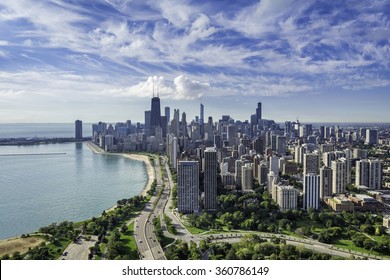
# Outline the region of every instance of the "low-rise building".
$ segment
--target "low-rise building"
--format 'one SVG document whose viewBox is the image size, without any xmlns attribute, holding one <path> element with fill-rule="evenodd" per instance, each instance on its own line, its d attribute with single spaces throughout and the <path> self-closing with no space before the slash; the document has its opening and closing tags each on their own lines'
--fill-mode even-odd
<svg viewBox="0 0 390 280">
<path fill-rule="evenodd" d="M 354 209 L 354 203 L 348 199 L 348 198 L 343 195 L 339 195 L 341 196 L 338 196 L 330 198 L 327 199 L 327 203 L 333 210 L 337 212 L 347 211 L 353 211 Z"/>
<path fill-rule="evenodd" d="M 351 195 L 348 197 L 355 205 L 355 210 L 372 211 L 378 210 L 378 209 L 382 208 L 382 204 L 378 201 L 372 197 L 367 195 L 361 194 L 353 194 L 355 195 Z"/>
</svg>

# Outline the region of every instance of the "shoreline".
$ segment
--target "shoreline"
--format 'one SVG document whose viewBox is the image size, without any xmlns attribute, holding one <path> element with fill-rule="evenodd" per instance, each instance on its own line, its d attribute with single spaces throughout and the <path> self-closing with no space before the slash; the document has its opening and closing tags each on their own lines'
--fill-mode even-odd
<svg viewBox="0 0 390 280">
<path fill-rule="evenodd" d="M 153 166 L 151 164 L 148 156 L 139 154 L 123 153 L 110 153 L 105 151 L 91 141 L 86 141 L 88 142 L 83 142 L 92 152 L 96 154 L 111 155 L 118 156 L 122 156 L 126 158 L 143 162 L 146 170 L 147 176 L 147 181 L 141 191 L 138 195 L 147 196 L 147 192 L 151 187 L 152 184 L 155 179 L 155 174 Z M 105 210 L 106 212 L 111 211 L 117 207 L 117 205 L 115 205 L 109 208 L 110 209 Z"/>
<path fill-rule="evenodd" d="M 118 156 L 122 156 L 126 158 L 143 162 L 146 170 L 147 176 L 148 177 L 144 187 L 142 189 L 138 195 L 147 196 L 147 192 L 150 188 L 152 184 L 155 179 L 155 174 L 153 166 L 151 164 L 147 155 L 136 154 L 118 153 L 112 153 L 106 152 L 98 146 L 91 141 L 81 142 L 85 144 L 93 153 L 98 154 Z M 21 234 L 17 236 L 15 236 L 3 239 L 0 239 L 0 242 L 4 242 L 10 240 L 21 238 Z M 109 208 L 110 209 L 102 210 L 107 212 L 111 211 L 117 207 L 117 204 L 116 204 Z M 78 223 L 84 221 L 73 221 L 73 223 Z M 24 233 L 27 234 L 34 234 L 37 232 L 32 232 L 30 233 Z"/>
</svg>

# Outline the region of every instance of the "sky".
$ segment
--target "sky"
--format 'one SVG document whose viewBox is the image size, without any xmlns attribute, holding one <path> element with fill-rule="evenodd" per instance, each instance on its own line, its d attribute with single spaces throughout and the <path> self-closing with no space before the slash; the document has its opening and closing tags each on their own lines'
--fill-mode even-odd
<svg viewBox="0 0 390 280">
<path fill-rule="evenodd" d="M 390 2 L 379 0 L 321 0 L 317 1 L 305 0 L 220 0 L 216 1 L 186 0 L 1 0 L 0 5 L 0 122 L 72 122 L 77 119 L 90 122 L 144 121 L 144 110 L 150 110 L 152 93 L 160 95 L 162 110 L 166 106 L 179 109 L 186 112 L 188 121 L 199 115 L 199 103 L 205 104 L 205 117 L 212 116 L 216 120 L 225 115 L 247 121 L 255 111 L 258 102 L 262 102 L 263 118 L 281 122 L 298 119 L 303 122 L 390 122 Z"/>
</svg>

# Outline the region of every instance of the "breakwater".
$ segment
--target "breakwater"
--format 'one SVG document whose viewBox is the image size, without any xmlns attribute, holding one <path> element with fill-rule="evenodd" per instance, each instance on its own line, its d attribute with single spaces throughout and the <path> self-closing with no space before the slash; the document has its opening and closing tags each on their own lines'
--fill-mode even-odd
<svg viewBox="0 0 390 280">
<path fill-rule="evenodd" d="M 42 156 L 59 155 L 66 155 L 66 153 L 64 152 L 55 152 L 51 153 L 20 153 L 4 154 L 0 154 L 0 156 Z"/>
</svg>

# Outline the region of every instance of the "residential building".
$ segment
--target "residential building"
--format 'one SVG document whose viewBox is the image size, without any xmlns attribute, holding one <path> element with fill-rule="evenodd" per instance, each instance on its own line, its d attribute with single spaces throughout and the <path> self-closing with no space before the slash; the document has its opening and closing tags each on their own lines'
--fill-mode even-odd
<svg viewBox="0 0 390 280">
<path fill-rule="evenodd" d="M 277 186 L 277 197 L 276 201 L 279 206 L 281 211 L 293 210 L 297 208 L 297 190 L 292 186 Z"/>
<path fill-rule="evenodd" d="M 217 211 L 217 152 L 215 148 L 207 148 L 204 152 L 204 196 L 205 200 L 204 207 L 206 211 Z"/>
<path fill-rule="evenodd" d="M 178 164 L 178 211 L 182 213 L 195 213 L 199 212 L 199 166 L 198 162 L 194 161 L 179 161 Z"/>
<path fill-rule="evenodd" d="M 320 193 L 320 176 L 316 174 L 312 174 L 308 173 L 304 178 L 303 193 L 303 208 L 307 210 L 311 208 L 316 210 L 319 209 Z"/>
</svg>

